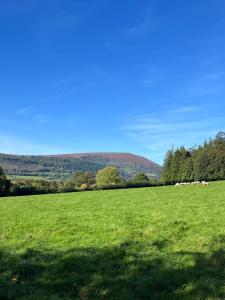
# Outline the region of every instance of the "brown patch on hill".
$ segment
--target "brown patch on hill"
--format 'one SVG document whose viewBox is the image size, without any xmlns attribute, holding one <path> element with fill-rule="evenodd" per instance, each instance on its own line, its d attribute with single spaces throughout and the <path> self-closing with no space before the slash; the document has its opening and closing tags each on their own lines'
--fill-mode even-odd
<svg viewBox="0 0 225 300">
<path fill-rule="evenodd" d="M 142 165 L 151 167 L 155 166 L 159 166 L 159 165 L 148 159 L 141 156 L 136 155 L 128 153 L 108 153 L 102 152 L 104 153 L 98 152 L 100 153 L 87 153 L 67 154 L 61 154 L 51 155 L 47 155 L 48 157 L 69 158 L 81 158 L 86 157 L 95 158 L 102 158 L 112 160 L 117 160 L 121 162 L 121 163 L 126 162 L 134 163 Z"/>
</svg>

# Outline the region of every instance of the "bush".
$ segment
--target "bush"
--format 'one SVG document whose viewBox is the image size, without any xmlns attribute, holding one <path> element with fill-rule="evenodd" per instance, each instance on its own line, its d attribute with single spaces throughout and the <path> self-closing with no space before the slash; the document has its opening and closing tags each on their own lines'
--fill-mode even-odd
<svg viewBox="0 0 225 300">
<path fill-rule="evenodd" d="M 87 171 L 83 172 L 79 172 L 75 173 L 71 179 L 70 178 L 71 185 L 72 185 L 77 188 L 79 188 L 82 186 L 80 185 L 86 184 L 88 188 L 89 187 L 94 184 L 95 184 L 95 177 L 94 173 Z"/>
<path fill-rule="evenodd" d="M 2 168 L 0 166 L 0 196 L 3 196 L 8 194 L 10 190 L 11 183 L 10 182 L 6 177 Z"/>
<path fill-rule="evenodd" d="M 83 183 L 80 187 L 80 190 L 87 190 L 88 187 L 87 184 Z"/>
<path fill-rule="evenodd" d="M 121 179 L 119 175 L 119 172 L 117 168 L 113 167 L 106 167 L 106 168 L 99 170 L 96 175 L 96 183 L 98 187 L 111 186 L 116 186 L 120 184 L 122 180 Z"/>
</svg>

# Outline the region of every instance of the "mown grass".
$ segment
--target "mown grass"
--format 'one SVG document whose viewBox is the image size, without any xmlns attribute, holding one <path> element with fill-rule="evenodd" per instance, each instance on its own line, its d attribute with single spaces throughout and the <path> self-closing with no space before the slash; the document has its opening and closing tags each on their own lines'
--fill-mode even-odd
<svg viewBox="0 0 225 300">
<path fill-rule="evenodd" d="M 0 198 L 0 299 L 36 300 L 89 299 L 225 299 L 225 182 L 215 182 L 208 186 L 164 187 L 90 192 L 4 198 Z"/>
</svg>

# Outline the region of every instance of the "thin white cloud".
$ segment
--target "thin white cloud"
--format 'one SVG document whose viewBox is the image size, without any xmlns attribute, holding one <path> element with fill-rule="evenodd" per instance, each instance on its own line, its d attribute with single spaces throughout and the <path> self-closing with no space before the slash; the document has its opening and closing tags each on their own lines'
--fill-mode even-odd
<svg viewBox="0 0 225 300">
<path fill-rule="evenodd" d="M 148 33 L 152 30 L 153 26 L 152 22 L 150 18 L 146 18 L 146 19 L 135 25 L 124 28 L 121 30 L 123 35 L 127 37 L 135 37 L 142 36 Z"/>
<path fill-rule="evenodd" d="M 150 69 L 146 71 L 144 79 L 142 81 L 144 87 L 151 87 L 162 81 L 164 78 L 164 70 L 160 69 Z"/>
<path fill-rule="evenodd" d="M 56 95 L 50 97 L 43 102 L 45 102 L 49 101 L 58 100 L 58 99 L 73 95 L 77 92 L 74 90 L 70 90 L 72 91 L 68 91 L 56 94 Z"/>
<path fill-rule="evenodd" d="M 185 106 L 175 109 L 170 112 L 172 112 L 180 114 L 192 113 L 193 112 L 197 112 L 201 109 L 198 106 L 190 105 L 189 106 Z"/>
<path fill-rule="evenodd" d="M 30 113 L 32 109 L 31 107 L 22 107 L 24 108 L 20 108 L 17 112 L 18 115 L 23 116 L 28 114 L 28 113 L 30 114 L 29 117 L 40 125 L 43 125 L 47 123 L 47 117 L 45 115 L 41 114 L 37 114 L 35 115 Z"/>
<path fill-rule="evenodd" d="M 188 97 L 202 97 L 212 95 L 210 96 L 215 96 L 225 94 L 224 79 L 224 74 L 223 72 L 220 72 L 216 73 L 211 73 L 203 75 L 191 80 L 187 87 L 182 92 L 183 96 Z"/>
<path fill-rule="evenodd" d="M 150 122 L 152 121 L 146 122 L 147 121 L 143 122 L 142 120 L 137 120 L 136 124 L 125 127 L 123 127 L 129 130 L 142 131 L 147 131 L 153 133 L 159 133 L 175 131 L 179 126 L 179 130 L 183 130 L 187 129 L 191 127 L 195 127 L 201 124 L 201 122 L 200 121 L 192 122 L 166 122 L 162 120 L 157 120 L 157 122 Z"/>
<path fill-rule="evenodd" d="M 140 4 L 140 10 L 137 10 L 136 17 L 138 17 L 138 20 L 132 24 L 130 24 L 120 29 L 121 36 L 127 38 L 136 38 L 143 37 L 147 35 L 154 30 L 156 26 L 156 22 L 153 14 L 151 6 L 149 4 L 145 5 Z M 135 16 L 134 15 L 133 20 L 135 20 Z"/>
<path fill-rule="evenodd" d="M 24 107 L 20 108 L 17 112 L 18 115 L 24 115 L 29 112 L 31 111 L 31 107 Z"/>
<path fill-rule="evenodd" d="M 34 118 L 35 121 L 39 123 L 37 124 L 44 125 L 46 122 L 47 124 L 47 119 L 45 115 L 39 114 L 37 115 L 35 115 Z"/>
<path fill-rule="evenodd" d="M 126 124 L 120 127 L 120 130 L 125 133 L 128 137 L 137 142 L 144 148 L 148 149 L 150 152 L 150 157 L 154 157 L 161 164 L 167 150 L 173 146 L 176 147 L 183 145 L 189 147 L 202 143 L 204 139 L 215 135 L 219 131 L 223 129 L 224 122 L 222 118 L 210 118 L 200 113 L 195 118 L 191 118 L 192 113 L 195 109 L 191 107 L 182 107 L 169 112 L 163 112 L 155 118 L 151 117 L 142 117 L 144 116 L 137 117 Z M 185 114 L 184 118 L 181 118 L 179 114 L 176 119 L 175 110 Z M 190 118 L 186 118 L 186 114 L 190 114 Z"/>
<path fill-rule="evenodd" d="M 204 76 L 205 79 L 210 80 L 219 80 L 223 78 L 225 74 L 224 72 L 219 72 L 217 73 L 211 73 Z"/>
<path fill-rule="evenodd" d="M 35 155 L 48 154 L 61 153 L 66 152 L 65 150 L 61 149 L 57 146 L 53 145 L 42 144 L 34 143 L 29 140 L 17 137 L 11 136 L 13 135 L 4 134 L 0 133 L 0 153 L 15 154 L 22 154 Z"/>
</svg>

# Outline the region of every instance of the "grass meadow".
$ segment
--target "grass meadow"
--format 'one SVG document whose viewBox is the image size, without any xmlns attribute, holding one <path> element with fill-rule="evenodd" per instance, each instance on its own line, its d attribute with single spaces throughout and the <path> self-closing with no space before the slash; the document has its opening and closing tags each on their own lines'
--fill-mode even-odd
<svg viewBox="0 0 225 300">
<path fill-rule="evenodd" d="M 18 197 L 0 198 L 0 299 L 38 300 L 103 299 L 128 299 L 225 299 L 225 182 L 215 182 L 207 186 L 163 187 L 100 191 Z"/>
</svg>

